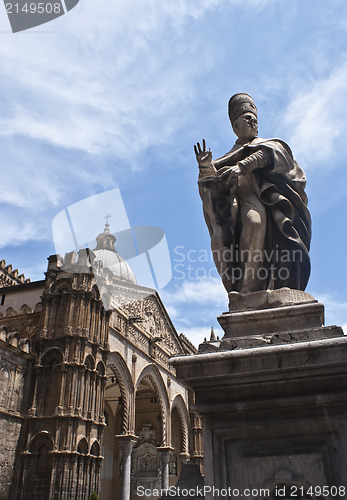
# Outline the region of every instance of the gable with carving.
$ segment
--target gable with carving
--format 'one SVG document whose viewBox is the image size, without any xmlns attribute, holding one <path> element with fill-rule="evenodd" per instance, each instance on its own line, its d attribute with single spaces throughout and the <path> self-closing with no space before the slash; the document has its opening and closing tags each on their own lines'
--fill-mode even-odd
<svg viewBox="0 0 347 500">
<path fill-rule="evenodd" d="M 137 325 L 155 344 L 155 349 L 156 353 L 160 358 L 160 352 L 169 357 L 180 354 L 184 354 L 185 351 L 174 327 L 173 326 L 166 310 L 157 294 L 153 294 L 140 301 L 135 302 L 127 305 L 126 309 L 131 316 L 138 317 L 141 321 Z"/>
</svg>

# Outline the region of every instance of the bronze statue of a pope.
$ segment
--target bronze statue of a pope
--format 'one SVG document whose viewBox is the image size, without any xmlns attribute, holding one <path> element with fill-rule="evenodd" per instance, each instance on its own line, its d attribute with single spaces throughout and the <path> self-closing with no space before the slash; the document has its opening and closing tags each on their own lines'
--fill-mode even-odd
<svg viewBox="0 0 347 500">
<path fill-rule="evenodd" d="M 233 130 L 237 137 L 236 143 L 230 151 L 220 158 L 212 161 L 212 152 L 206 148 L 205 140 L 201 143 L 197 143 L 194 148 L 199 167 L 199 192 L 202 200 L 204 216 L 210 234 L 212 251 L 215 264 L 228 293 L 233 292 L 248 293 L 263 290 L 272 290 L 286 287 L 298 290 L 304 290 L 307 284 L 310 272 L 309 250 L 311 235 L 311 222 L 305 190 L 306 181 L 304 172 L 295 160 L 288 145 L 280 139 L 262 139 L 258 137 L 257 109 L 252 97 L 244 93 L 238 93 L 231 97 L 228 108 L 229 116 Z"/>
</svg>

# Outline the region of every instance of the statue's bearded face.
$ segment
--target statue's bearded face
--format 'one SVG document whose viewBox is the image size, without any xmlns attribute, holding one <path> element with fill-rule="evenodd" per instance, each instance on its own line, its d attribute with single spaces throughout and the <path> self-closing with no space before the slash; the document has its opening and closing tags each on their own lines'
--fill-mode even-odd
<svg viewBox="0 0 347 500">
<path fill-rule="evenodd" d="M 233 125 L 233 129 L 236 135 L 241 139 L 246 139 L 250 140 L 257 136 L 258 132 L 258 127 L 257 116 L 250 112 L 246 112 L 239 116 L 235 121 Z"/>
</svg>

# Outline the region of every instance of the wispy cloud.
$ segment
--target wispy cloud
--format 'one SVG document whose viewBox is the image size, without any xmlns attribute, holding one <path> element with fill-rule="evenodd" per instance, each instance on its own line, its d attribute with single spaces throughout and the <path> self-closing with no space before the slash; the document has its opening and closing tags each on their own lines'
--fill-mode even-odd
<svg viewBox="0 0 347 500">
<path fill-rule="evenodd" d="M 204 305 L 209 304 L 215 306 L 225 306 L 226 298 L 226 292 L 219 277 L 217 278 L 213 278 L 191 281 L 186 280 L 176 282 L 174 291 L 166 292 L 165 289 L 162 293 L 164 299 L 169 305 L 177 308 L 179 304 L 199 304 Z"/>
<path fill-rule="evenodd" d="M 293 101 L 288 104 L 285 121 L 290 133 L 290 144 L 295 152 L 296 156 L 301 158 L 307 169 L 312 166 L 327 170 L 336 167 L 336 159 L 341 153 L 341 148 L 347 133 L 347 125 L 341 112 L 341 104 L 347 100 L 347 89 L 346 85 L 347 73 L 347 63 L 340 60 L 331 68 L 330 74 L 316 81 L 300 91 Z"/>
<path fill-rule="evenodd" d="M 211 327 L 206 327 L 206 325 L 203 325 L 195 327 L 189 328 L 185 328 L 183 331 L 184 334 L 197 348 L 199 344 L 203 343 L 203 342 L 206 337 L 207 342 L 210 338 L 210 333 Z M 216 336 L 222 338 L 224 333 L 220 327 L 214 327 L 214 332 Z"/>
<path fill-rule="evenodd" d="M 17 246 L 31 239 L 36 239 L 38 240 L 47 237 L 47 228 L 45 228 L 43 222 L 40 225 L 40 222 L 36 220 L 22 220 L 17 218 L 14 224 L 13 218 L 7 212 L 6 217 L 4 212 L 1 213 L 1 243 L 0 247 L 10 245 Z"/>
<path fill-rule="evenodd" d="M 185 50 L 184 38 L 176 34 L 179 27 L 190 18 L 202 16 L 206 10 L 218 4 L 221 0 L 208 0 L 201 2 L 189 2 L 181 0 L 172 5 L 162 2 L 133 0 L 127 3 L 107 0 L 101 6 L 92 2 L 83 2 L 72 12 L 55 22 L 59 31 L 46 36 L 42 44 L 42 37 L 18 37 L 15 44 L 7 38 L 1 48 L 3 64 L 1 85 L 7 99 L 7 113 L 0 118 L 0 133 L 5 136 L 23 135 L 35 140 L 46 141 L 59 147 L 78 149 L 93 154 L 113 153 L 122 158 L 129 156 L 129 149 L 135 154 L 152 143 L 166 140 L 172 131 L 173 123 L 182 118 L 175 105 L 189 94 L 190 84 L 194 69 L 185 65 L 183 70 L 180 54 Z M 166 51 L 159 44 L 167 30 Z M 171 119 L 164 122 L 159 119 L 169 114 Z"/>
<path fill-rule="evenodd" d="M 316 293 L 318 294 L 313 294 L 318 301 L 324 304 L 325 308 L 325 325 L 333 325 L 342 326 L 347 335 L 347 302 L 345 301 L 341 302 L 337 297 L 332 294 Z"/>
<path fill-rule="evenodd" d="M 193 91 L 193 78 L 214 59 L 199 50 L 199 45 L 189 38 L 189 24 L 223 3 L 262 9 L 269 0 L 188 0 L 178 0 L 172 3 L 158 0 L 133 0 L 126 2 L 103 1 L 102 6 L 96 2 L 82 2 L 68 14 L 52 22 L 49 26 L 57 31 L 43 37 L 18 35 L 14 44 L 11 38 L 5 38 L 0 48 L 2 56 L 2 77 L 0 82 L 5 94 L 7 112 L 0 117 L 0 134 L 6 136 L 23 135 L 34 140 L 46 141 L 56 146 L 76 149 L 92 154 L 114 153 L 119 158 L 128 158 L 130 149 L 133 155 L 146 148 L 149 144 L 165 142 L 176 126 L 184 121 L 182 107 Z"/>
<path fill-rule="evenodd" d="M 184 280 L 180 282 L 176 282 L 173 290 L 167 291 L 162 289 L 161 293 L 165 306 L 173 320 L 177 330 L 184 333 L 196 346 L 203 341 L 204 337 L 209 338 L 211 325 L 215 328 L 216 335 L 223 336 L 223 333 L 217 322 L 217 316 L 227 309 L 227 294 L 221 282 L 220 278 L 212 278 L 193 281 Z"/>
<path fill-rule="evenodd" d="M 27 217 L 35 218 L 48 209 L 70 203 L 101 190 L 117 186 L 124 173 L 142 171 L 148 166 L 143 155 L 149 147 L 170 143 L 173 136 L 187 125 L 198 74 L 211 71 L 215 62 L 215 41 L 202 51 L 198 40 L 191 33 L 193 23 L 224 4 L 246 9 L 250 7 L 263 8 L 264 0 L 178 0 L 172 3 L 159 0 L 131 0 L 127 2 L 104 0 L 102 6 L 96 2 L 81 1 L 71 12 L 42 27 L 11 36 L 2 34 L 0 48 L 1 61 L 0 82 L 2 93 L 0 105 L 0 137 L 3 162 L 2 180 L 3 194 L 1 202 L 15 208 L 12 216 L 21 224 L 17 211 L 26 210 Z M 3 234 L 3 243 L 12 240 L 11 233 Z M 6 29 L 8 20 L 1 17 L 1 28 Z M 39 231 L 31 231 L 32 238 L 40 237 Z M 45 28 L 48 33 L 40 33 Z"/>
</svg>

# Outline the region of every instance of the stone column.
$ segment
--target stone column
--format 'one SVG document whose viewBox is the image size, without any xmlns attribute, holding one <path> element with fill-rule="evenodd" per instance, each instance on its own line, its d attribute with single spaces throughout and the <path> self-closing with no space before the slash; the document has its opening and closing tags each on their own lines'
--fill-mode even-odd
<svg viewBox="0 0 347 500">
<path fill-rule="evenodd" d="M 188 463 L 190 459 L 190 454 L 187 452 L 182 452 L 180 453 L 181 461 L 182 465 Z"/>
<path fill-rule="evenodd" d="M 171 452 L 175 449 L 169 446 L 163 446 L 158 448 L 158 451 L 160 455 L 161 461 L 162 483 L 161 488 L 167 490 L 169 489 L 169 463 Z"/>
<path fill-rule="evenodd" d="M 120 476 L 121 480 L 121 495 L 120 500 L 130 500 L 131 490 L 131 456 L 133 447 L 139 439 L 137 436 L 129 434 L 116 435 L 116 440 L 120 443 L 121 447 L 122 454 L 121 459 L 121 472 Z"/>
</svg>

